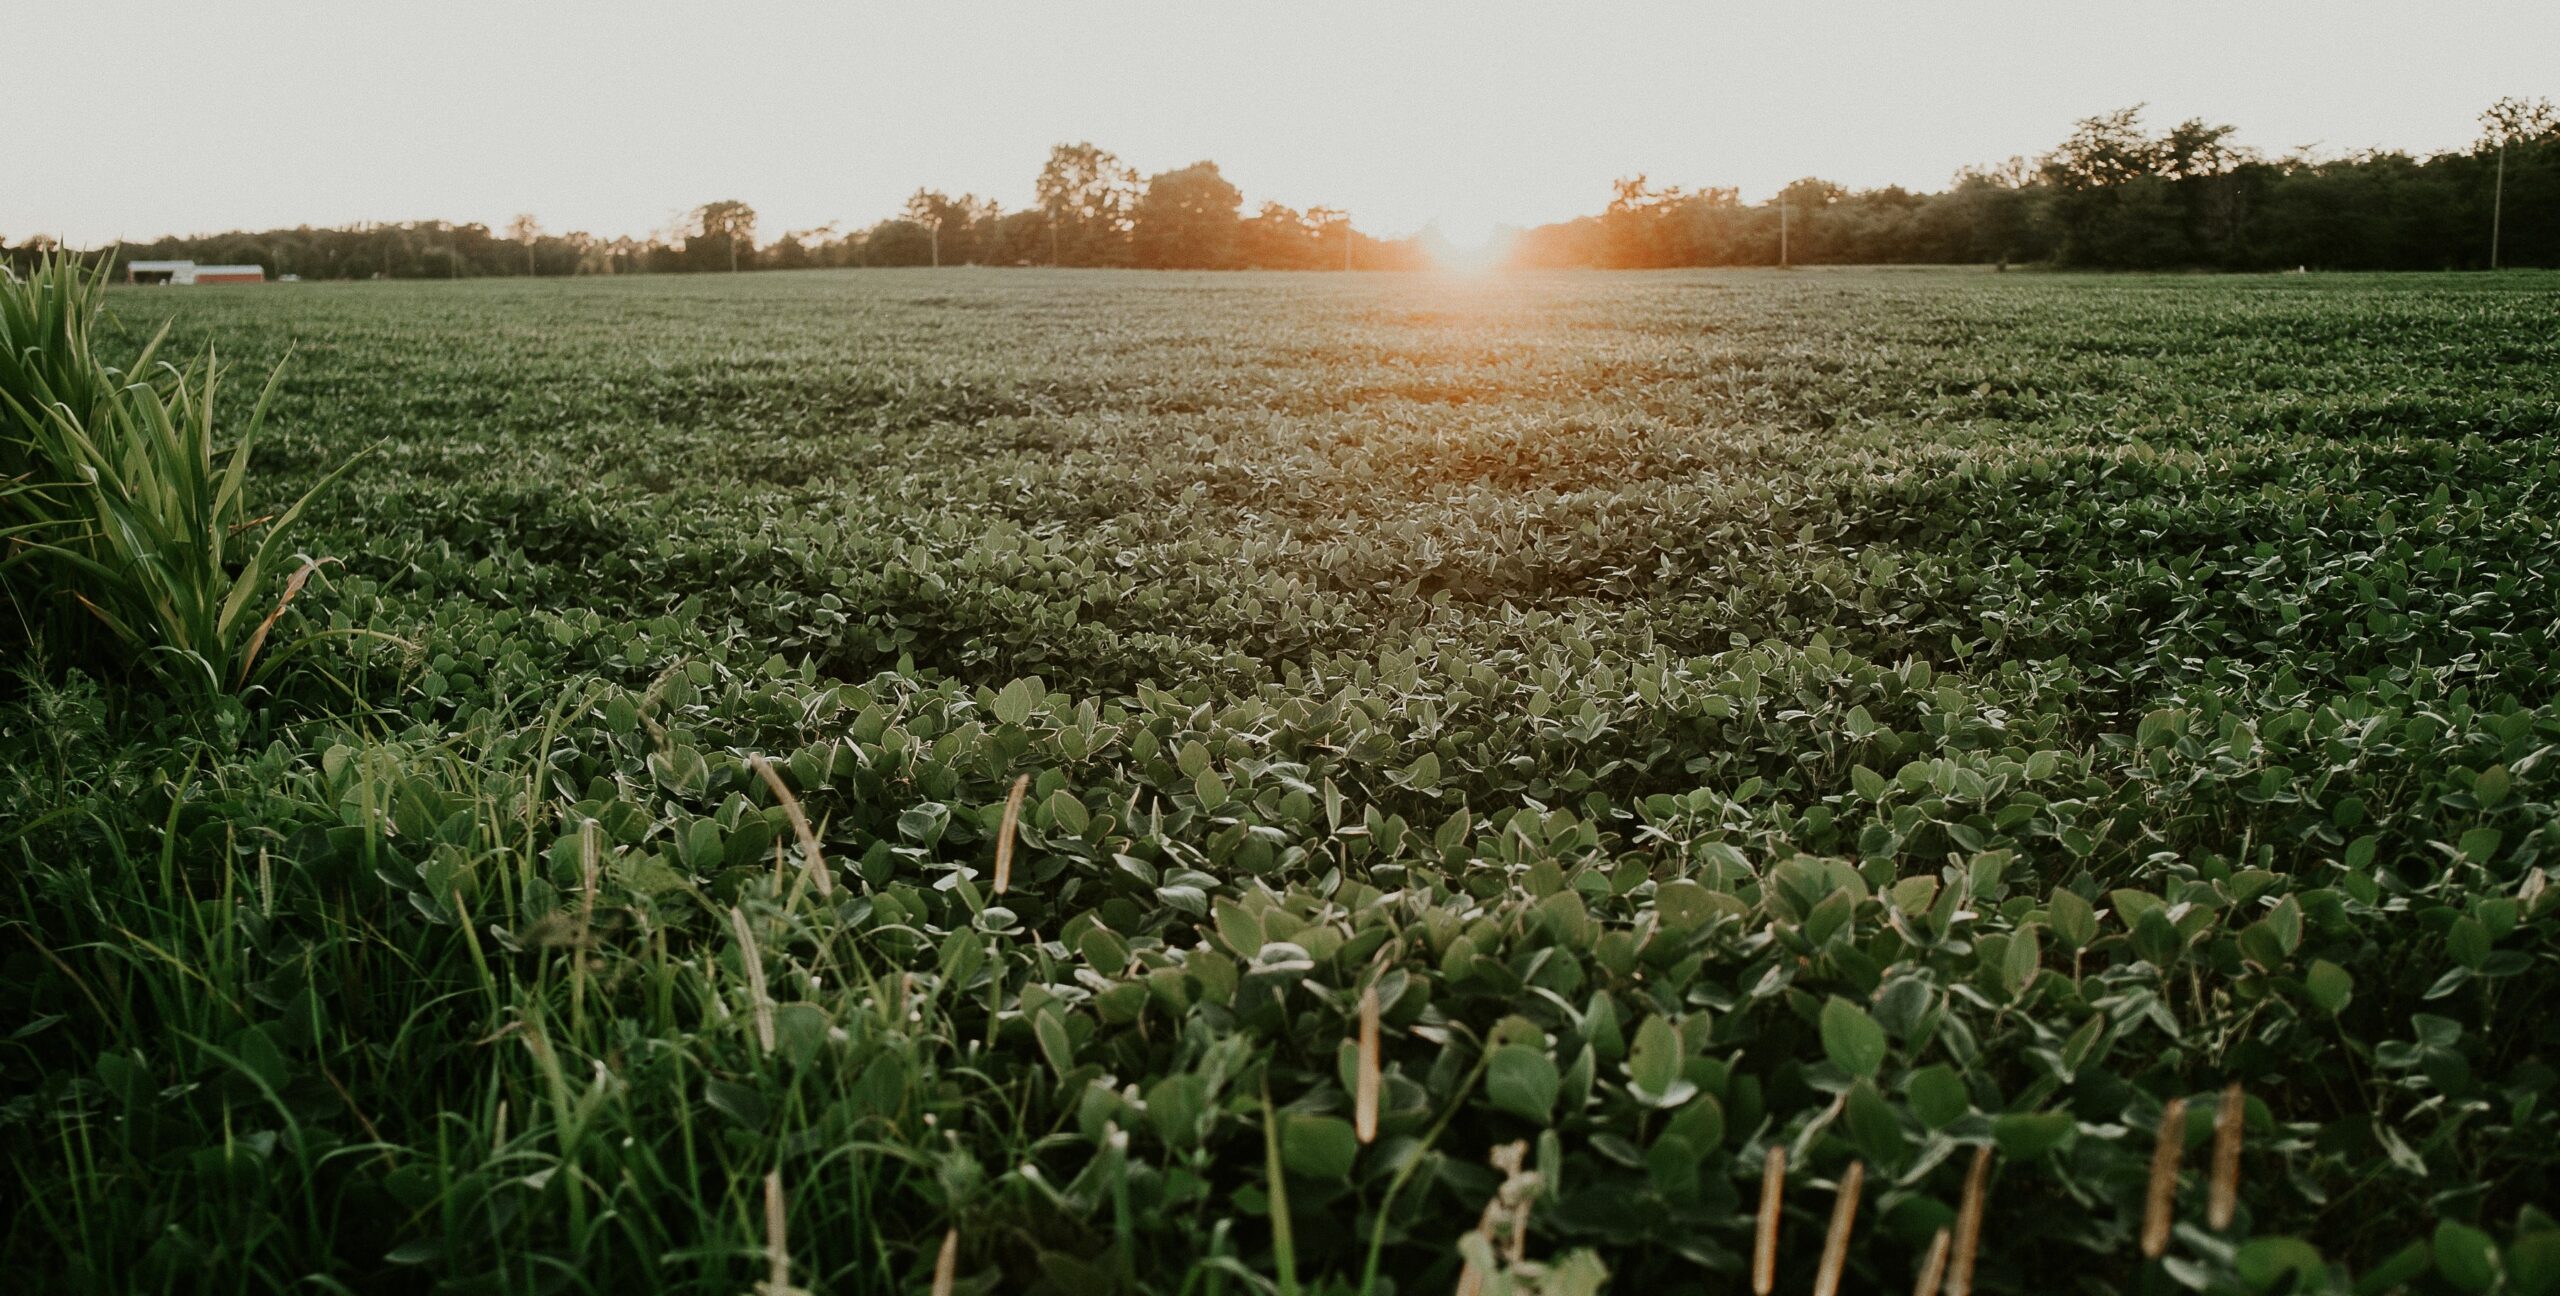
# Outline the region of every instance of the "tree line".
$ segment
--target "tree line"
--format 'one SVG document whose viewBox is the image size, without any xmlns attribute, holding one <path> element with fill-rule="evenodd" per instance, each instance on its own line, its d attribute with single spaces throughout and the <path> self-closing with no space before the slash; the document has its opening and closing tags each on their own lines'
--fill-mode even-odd
<svg viewBox="0 0 2560 1296">
<path fill-rule="evenodd" d="M 2119 269 L 2427 269 L 2560 265 L 2560 116 L 2548 100 L 2504 98 L 2481 114 L 2482 135 L 2468 147 L 2424 156 L 2375 149 L 2341 158 L 2271 157 L 2236 142 L 2234 127 L 2192 119 L 2153 134 L 2137 106 L 2084 119 L 2047 155 L 1961 171 L 1942 192 L 1850 188 L 1816 178 L 1798 180 L 1764 203 L 1744 203 L 1735 188 L 1659 186 L 1643 175 L 1620 180 L 1600 214 L 1518 232 L 1505 255 L 1510 266 L 1624 268 L 1793 264 L 2036 263 Z M 993 199 L 919 188 L 897 215 L 865 227 L 792 230 L 762 241 L 757 211 L 740 200 L 707 203 L 686 213 L 665 233 L 643 238 L 548 232 L 529 214 L 501 228 L 433 221 L 172 237 L 116 249 L 119 258 L 262 264 L 271 275 L 316 278 L 441 278 L 952 265 L 1227 269 L 1409 269 L 1432 263 L 1423 238 L 1382 239 L 1357 230 L 1342 210 L 1266 203 L 1246 215 L 1241 192 L 1208 160 L 1145 177 L 1109 151 L 1079 142 L 1054 147 L 1035 181 L 1033 205 L 1009 212 Z M 23 265 L 52 244 L 40 238 L 0 254 Z"/>
<path fill-rule="evenodd" d="M 2116 269 L 2434 269 L 2486 267 L 2494 254 L 2502 266 L 2560 266 L 2560 115 L 2547 100 L 2508 98 L 2481 114 L 2482 135 L 2469 147 L 2427 156 L 2376 150 L 2324 161 L 2304 154 L 2273 158 L 2236 143 L 2234 127 L 2192 119 L 2155 134 L 2144 125 L 2140 106 L 2087 118 L 2043 157 L 1963 170 L 1941 193 L 1917 193 L 1898 187 L 1856 191 L 1819 179 L 1798 180 L 1764 203 L 1745 204 L 1734 189 L 1658 187 L 1642 176 L 1621 180 L 1602 214 L 1525 231 L 1509 258 L 1520 266 L 1652 267 L 1791 264 L 2034 263 Z"/>
<path fill-rule="evenodd" d="M 1346 212 L 1321 206 L 1299 210 L 1271 201 L 1244 215 L 1241 192 L 1209 160 L 1145 177 L 1108 150 L 1080 142 L 1055 146 L 1036 180 L 1034 205 L 1009 212 L 993 199 L 919 188 L 896 215 L 866 227 L 789 230 L 765 239 L 756 209 L 736 199 L 706 203 L 681 215 L 668 231 L 642 238 L 545 231 L 533 215 L 520 215 L 503 227 L 434 221 L 284 229 L 170 237 L 116 248 L 118 260 L 174 259 L 263 266 L 271 276 L 329 279 L 549 276 L 944 265 L 1111 267 L 1190 269 L 1410 269 L 1427 263 L 1416 239 L 1380 239 L 1354 228 Z M 40 237 L 14 249 L 0 241 L 0 255 L 26 265 L 54 244 Z"/>
</svg>

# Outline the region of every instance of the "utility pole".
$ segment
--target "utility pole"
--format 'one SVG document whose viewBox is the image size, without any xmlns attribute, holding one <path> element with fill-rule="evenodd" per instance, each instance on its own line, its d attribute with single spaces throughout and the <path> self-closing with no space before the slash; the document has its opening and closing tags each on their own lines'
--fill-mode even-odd
<svg viewBox="0 0 2560 1296">
<path fill-rule="evenodd" d="M 939 268 L 938 238 L 941 221 L 938 216 L 930 225 L 931 243 L 931 263 L 934 268 Z"/>
<path fill-rule="evenodd" d="M 1787 268 L 1789 264 L 1789 205 L 1782 196 L 1779 204 L 1781 213 L 1780 250 L 1779 264 L 1781 268 Z"/>
<path fill-rule="evenodd" d="M 1345 233 L 1345 271 L 1351 271 L 1353 267 L 1353 255 L 1354 245 L 1352 224 L 1346 213 L 1342 222 Z"/>
<path fill-rule="evenodd" d="M 2493 192 L 2493 221 L 2489 268 L 2494 271 L 2499 268 L 2502 225 L 2504 154 L 2506 131 L 2501 128 L 2497 156 L 2496 177 Z"/>
</svg>

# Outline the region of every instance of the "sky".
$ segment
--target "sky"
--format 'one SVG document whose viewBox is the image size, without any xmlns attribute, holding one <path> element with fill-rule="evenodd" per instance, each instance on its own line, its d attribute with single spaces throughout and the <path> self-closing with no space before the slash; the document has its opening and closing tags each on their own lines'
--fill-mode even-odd
<svg viewBox="0 0 2560 1296">
<path fill-rule="evenodd" d="M 14 123 L 0 177 L 0 239 L 51 233 L 78 245 L 230 229 L 436 218 L 497 224 L 528 211 L 550 230 L 646 235 L 702 202 L 737 197 L 757 208 L 763 233 L 883 219 L 920 185 L 1024 207 L 1051 144 L 1091 139 L 1148 174 L 1211 158 L 1254 204 L 1342 206 L 1365 231 L 1399 236 L 1435 222 L 1455 242 L 1599 210 L 1615 177 L 1645 173 L 1658 183 L 1737 186 L 1754 201 L 1807 174 L 1855 186 L 1942 187 L 1959 166 L 2045 151 L 2081 117 L 2144 101 L 2153 127 L 2202 115 L 2265 151 L 2456 148 L 2477 135 L 2476 113 L 2501 94 L 2560 97 L 2560 4 L 2545 0 L 2154 0 L 2144 3 L 1857 0 L 1259 3 L 694 0 L 3 0 Z"/>
</svg>

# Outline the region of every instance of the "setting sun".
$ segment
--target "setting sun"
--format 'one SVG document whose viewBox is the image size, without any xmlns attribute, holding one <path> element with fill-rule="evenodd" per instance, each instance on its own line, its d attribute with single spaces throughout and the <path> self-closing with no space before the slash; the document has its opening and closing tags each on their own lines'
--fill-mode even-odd
<svg viewBox="0 0 2560 1296">
<path fill-rule="evenodd" d="M 1436 217 L 1419 237 L 1430 263 L 1437 268 L 1455 270 L 1490 270 L 1502 266 L 1518 231 L 1478 212 Z"/>
</svg>

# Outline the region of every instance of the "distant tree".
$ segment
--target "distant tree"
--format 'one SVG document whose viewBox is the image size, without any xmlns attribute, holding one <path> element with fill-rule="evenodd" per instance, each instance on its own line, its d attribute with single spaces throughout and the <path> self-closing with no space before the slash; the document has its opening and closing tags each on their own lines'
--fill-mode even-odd
<svg viewBox="0 0 2560 1296">
<path fill-rule="evenodd" d="M 605 249 L 604 256 L 611 273 L 623 274 L 647 271 L 654 248 L 649 242 L 626 235 L 614 239 Z"/>
<path fill-rule="evenodd" d="M 2560 135 L 2560 112 L 2549 99 L 2508 96 L 2499 99 L 2479 115 L 2483 130 L 2482 143 L 2486 148 Z"/>
<path fill-rule="evenodd" d="M 1304 220 L 1316 245 L 1314 267 L 1324 269 L 1356 269 L 1356 249 L 1353 226 L 1348 211 L 1322 206 L 1311 206 L 1305 210 Z"/>
<path fill-rule="evenodd" d="M 2068 138 L 2040 162 L 2039 173 L 2054 196 L 2048 209 L 2059 233 L 2058 257 L 2068 263 L 2121 267 L 2178 265 L 2200 259 L 2191 233 L 2189 205 L 2174 185 L 2191 174 L 2210 174 L 2225 162 L 2221 149 L 2231 130 L 2191 121 L 2156 140 L 2141 127 L 2142 104 L 2081 120 Z"/>
<path fill-rule="evenodd" d="M 1138 195 L 1136 172 L 1110 153 L 1088 142 L 1054 146 L 1034 186 L 1038 204 L 1049 220 L 1054 264 L 1077 266 L 1127 265 L 1132 211 Z"/>
<path fill-rule="evenodd" d="M 724 263 L 726 269 L 733 272 L 752 264 L 757 218 L 756 210 L 742 201 L 724 200 L 699 206 L 689 214 L 690 231 L 686 239 L 685 255 L 688 265 L 695 269 L 717 269 Z"/>
<path fill-rule="evenodd" d="M 1960 169 L 1948 190 L 1930 203 L 1925 219 L 1944 230 L 1937 259 L 1952 262 L 2005 262 L 2039 259 L 2046 251 L 2038 234 L 2038 194 L 2033 188 L 2034 171 L 2025 158 L 2015 156 L 2002 164 Z"/>
<path fill-rule="evenodd" d="M 975 236 L 983 259 L 986 264 L 1022 266 L 1044 264 L 1048 261 L 1050 224 L 1046 213 L 1035 208 L 998 215 L 980 224 Z"/>
<path fill-rule="evenodd" d="M 983 263 L 987 258 L 985 244 L 1001 209 L 994 201 L 967 194 L 954 198 L 935 190 L 919 189 L 908 200 L 901 213 L 906 219 L 928 230 L 931 265 Z"/>
<path fill-rule="evenodd" d="M 530 213 L 519 213 L 507 224 L 506 233 L 508 240 L 519 245 L 523 249 L 525 273 L 531 275 L 536 273 L 536 247 L 543 236 L 538 219 Z"/>
<path fill-rule="evenodd" d="M 762 251 L 760 261 L 765 267 L 775 269 L 803 269 L 820 263 L 820 250 L 833 234 L 831 227 L 821 227 L 816 229 L 788 231 Z"/>
<path fill-rule="evenodd" d="M 2137 105 L 2080 120 L 2066 139 L 2042 159 L 2038 168 L 2046 182 L 2062 190 L 2081 191 L 2104 189 L 2154 174 L 2157 148 L 2142 128 L 2141 117 L 2145 105 Z"/>
<path fill-rule="evenodd" d="M 0 239 L 0 263 L 24 270 L 33 268 L 60 246 L 51 236 L 37 234 L 29 237 L 26 242 L 11 248 L 4 239 Z"/>
<path fill-rule="evenodd" d="M 1242 194 L 1223 177 L 1213 162 L 1203 161 L 1152 176 L 1132 215 L 1132 252 L 1135 263 L 1146 268 L 1224 269 L 1235 264 Z"/>
<path fill-rule="evenodd" d="M 862 235 L 857 264 L 878 267 L 924 266 L 931 264 L 931 236 L 926 227 L 910 220 L 899 219 L 879 222 Z"/>
<path fill-rule="evenodd" d="M 2560 113 L 2548 99 L 2509 97 L 2499 99 L 2480 115 L 2483 134 L 2474 154 L 2484 156 L 2491 194 L 2493 230 L 2501 264 L 2551 264 L 2560 260 Z"/>
<path fill-rule="evenodd" d="M 1831 227 L 1843 223 L 1828 218 L 1832 208 L 1847 201 L 1851 193 L 1844 185 L 1814 177 L 1806 177 L 1785 185 L 1772 201 L 1780 210 L 1780 229 L 1785 238 L 1787 258 L 1796 264 L 1817 264 L 1842 260 L 1839 232 Z"/>
<path fill-rule="evenodd" d="M 1687 243 L 1679 217 L 1690 196 L 1680 186 L 1657 186 L 1644 174 L 1612 180 L 1612 196 L 1598 221 L 1604 264 L 1622 268 L 1658 267 L 1686 263 Z"/>
<path fill-rule="evenodd" d="M 1253 217 L 1243 220 L 1238 227 L 1237 263 L 1249 267 L 1271 269 L 1308 269 L 1326 266 L 1324 239 L 1326 228 L 1314 218 L 1320 209 L 1304 214 L 1277 202 L 1266 202 Z M 1338 266 L 1340 261 L 1337 241 L 1333 264 Z"/>
<path fill-rule="evenodd" d="M 941 234 L 955 204 L 949 197 L 939 192 L 920 188 L 903 205 L 902 214 L 906 220 L 926 230 L 929 238 L 930 256 L 929 264 L 938 267 L 941 263 Z"/>
</svg>

